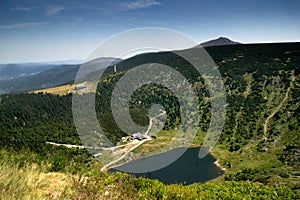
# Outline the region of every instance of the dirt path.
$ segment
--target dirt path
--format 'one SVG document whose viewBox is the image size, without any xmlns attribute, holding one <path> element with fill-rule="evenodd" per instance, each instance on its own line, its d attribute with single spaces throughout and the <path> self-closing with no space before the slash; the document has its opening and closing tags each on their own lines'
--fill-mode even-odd
<svg viewBox="0 0 300 200">
<path fill-rule="evenodd" d="M 144 134 L 145 136 L 146 134 L 147 138 L 143 140 L 134 140 L 131 142 L 130 143 L 117 146 L 109 147 L 89 147 L 81 145 L 76 145 L 59 143 L 51 142 L 47 142 L 45 143 L 50 144 L 56 146 L 63 146 L 69 148 L 76 148 L 83 149 L 85 148 L 89 149 L 89 148 L 105 150 L 113 150 L 124 147 L 124 148 L 114 153 L 116 155 L 114 156 L 122 155 L 117 159 L 112 161 L 104 166 L 101 170 L 101 171 L 105 171 L 109 169 L 109 165 L 110 166 L 116 163 L 124 158 L 128 155 L 128 153 L 132 151 L 141 145 L 145 142 L 150 140 L 152 139 L 148 134 L 151 129 L 153 122 L 154 119 L 167 113 L 163 112 L 158 115 L 152 118 L 150 118 L 148 128 Z M 94 157 L 100 156 L 102 154 L 100 153 L 96 154 L 95 153 Z"/>
<path fill-rule="evenodd" d="M 268 116 L 263 125 L 264 127 L 264 132 L 263 139 L 266 140 L 267 140 L 267 133 L 270 120 L 274 117 L 274 116 L 282 107 L 286 102 L 288 99 L 290 90 L 292 85 L 295 80 L 295 76 L 293 75 L 292 74 L 291 79 L 290 86 L 287 91 L 284 98 L 271 114 Z"/>
<path fill-rule="evenodd" d="M 129 153 L 138 147 L 145 142 L 150 140 L 153 138 L 148 138 L 140 141 L 138 140 L 134 140 L 127 145 L 128 146 L 121 150 L 120 151 L 122 151 L 121 156 L 115 160 L 112 161 L 101 168 L 101 171 L 106 171 L 110 168 L 113 168 L 109 166 L 111 166 L 116 163 L 120 161 L 125 158 L 128 154 Z M 132 147 L 128 148 L 128 147 L 133 144 L 135 144 Z M 118 152 L 118 153 L 119 154 L 121 152 Z"/>
<path fill-rule="evenodd" d="M 50 144 L 56 146 L 63 146 L 69 148 L 76 148 L 83 149 L 87 147 L 80 145 L 65 144 L 58 143 L 52 142 L 47 142 L 45 143 Z"/>
<path fill-rule="evenodd" d="M 150 118 L 149 123 L 149 124 L 148 128 L 144 134 L 145 136 L 146 134 L 147 138 L 141 141 L 136 139 L 129 143 L 122 149 L 115 153 L 116 154 L 120 154 L 121 156 L 115 160 L 112 161 L 101 168 L 101 171 L 106 171 L 110 168 L 112 168 L 112 164 L 113 165 L 126 157 L 128 154 L 129 153 L 141 145 L 145 142 L 153 139 L 148 135 L 148 134 L 151 129 L 153 122 L 154 119 L 162 115 L 166 114 L 166 112 L 164 112 L 152 118 Z M 115 146 L 118 147 L 120 146 Z M 122 146 L 124 146 L 123 144 Z"/>
<path fill-rule="evenodd" d="M 120 148 L 126 146 L 126 144 L 124 145 L 115 146 L 111 147 L 91 147 L 80 145 L 65 144 L 63 143 L 47 142 L 45 143 L 50 144 L 56 146 L 63 146 L 69 148 L 76 148 L 83 149 L 85 148 L 90 149 L 94 149 L 109 150 L 113 150 L 117 148 Z"/>
</svg>

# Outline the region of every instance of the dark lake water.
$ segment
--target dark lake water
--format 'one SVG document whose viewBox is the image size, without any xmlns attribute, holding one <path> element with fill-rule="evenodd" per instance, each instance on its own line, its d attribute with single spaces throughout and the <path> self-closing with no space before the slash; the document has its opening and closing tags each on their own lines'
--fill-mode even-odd
<svg viewBox="0 0 300 200">
<path fill-rule="evenodd" d="M 141 177 L 141 176 L 152 179 L 156 179 L 166 184 L 177 183 L 187 184 L 191 184 L 197 182 L 201 182 L 203 183 L 209 180 L 216 178 L 225 172 L 218 167 L 213 163 L 217 160 L 210 154 L 200 160 L 198 156 L 200 147 L 195 148 L 177 148 L 166 152 L 136 160 L 130 162 L 112 169 L 109 171 L 119 171 L 128 173 L 134 175 L 136 177 Z M 144 173 L 135 173 L 133 172 L 145 171 L 144 169 L 151 167 L 155 169 L 155 165 L 160 165 L 160 163 L 166 160 L 184 150 L 186 150 L 182 156 L 175 161 L 169 165 L 165 167 L 158 170 L 153 171 Z"/>
</svg>

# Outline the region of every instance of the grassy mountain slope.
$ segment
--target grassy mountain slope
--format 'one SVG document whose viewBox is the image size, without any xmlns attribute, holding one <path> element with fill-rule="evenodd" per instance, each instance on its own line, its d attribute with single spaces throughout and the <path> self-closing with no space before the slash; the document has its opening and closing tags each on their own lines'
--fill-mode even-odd
<svg viewBox="0 0 300 200">
<path fill-rule="evenodd" d="M 221 165 L 226 168 L 227 172 L 212 183 L 203 186 L 198 184 L 191 186 L 165 186 L 155 181 L 130 178 L 126 175 L 122 175 L 118 178 L 106 174 L 104 179 L 94 177 L 90 174 L 85 176 L 92 177 L 90 184 L 76 185 L 77 195 L 90 195 L 96 198 L 99 190 L 104 192 L 108 189 L 111 196 L 116 195 L 117 190 L 110 188 L 112 183 L 108 181 L 107 185 L 101 183 L 107 179 L 133 188 L 124 191 L 126 198 L 137 195 L 150 198 L 151 195 L 167 195 L 166 199 L 178 194 L 180 199 L 191 198 L 202 191 L 207 192 L 211 195 L 216 191 L 209 188 L 220 187 L 218 195 L 234 195 L 236 190 L 243 190 L 248 199 L 257 194 L 262 198 L 267 198 L 267 194 L 279 195 L 283 198 L 292 198 L 291 189 L 283 188 L 288 194 L 282 194 L 274 185 L 287 185 L 295 190 L 299 191 L 300 164 L 299 159 L 300 151 L 299 129 L 300 79 L 300 43 L 238 45 L 211 47 L 205 48 L 214 60 L 223 78 L 228 103 L 225 124 L 221 137 L 213 152 Z M 47 140 L 60 143 L 81 144 L 75 129 L 71 109 L 71 95 L 62 96 L 41 94 L 26 94 L 0 95 L 0 144 L 2 148 L 18 152 L 25 148 L 38 155 L 39 159 L 32 160 L 41 167 L 45 162 L 53 172 L 70 172 L 76 174 L 87 174 L 92 168 L 93 159 L 83 150 L 73 150 L 44 144 Z M 200 128 L 193 145 L 201 145 L 210 120 L 210 99 L 202 79 L 188 62 L 169 52 L 157 53 L 142 54 L 118 63 L 118 72 L 112 75 L 112 67 L 107 69 L 107 74 L 100 80 L 96 97 L 96 107 L 98 118 L 102 127 L 112 142 L 117 143 L 124 134 L 113 121 L 110 106 L 110 96 L 115 85 L 128 69 L 144 63 L 156 62 L 170 66 L 179 71 L 188 79 L 196 91 L 200 104 Z M 145 125 L 149 121 L 145 110 L 154 103 L 159 103 L 165 106 L 168 116 L 164 129 L 156 139 L 145 143 L 136 151 L 145 152 L 152 151 L 160 147 L 159 141 L 167 140 L 170 134 L 174 131 L 181 119 L 178 110 L 177 98 L 165 88 L 157 86 L 146 85 L 135 92 L 130 103 L 132 116 L 137 123 Z M 252 183 L 236 183 L 231 181 L 248 181 Z M 82 163 L 81 167 L 75 167 L 77 163 Z M 16 154 L 10 151 L 3 154 Z M 271 186 L 264 186 L 259 183 L 269 184 Z M 23 162 L 28 162 L 26 158 L 22 158 Z M 69 167 L 68 163 L 76 163 Z M 174 187 L 176 192 L 171 192 Z"/>
</svg>

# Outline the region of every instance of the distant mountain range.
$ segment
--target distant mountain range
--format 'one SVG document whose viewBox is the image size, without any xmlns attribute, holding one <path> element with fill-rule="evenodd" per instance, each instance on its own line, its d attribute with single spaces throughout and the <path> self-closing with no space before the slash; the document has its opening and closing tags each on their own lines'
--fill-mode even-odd
<svg viewBox="0 0 300 200">
<path fill-rule="evenodd" d="M 22 63 L 18 64 L 0 64 L 0 81 L 5 80 L 11 80 L 17 78 L 24 77 L 36 74 L 50 69 L 58 66 L 60 64 L 41 63 Z"/>
<path fill-rule="evenodd" d="M 81 64 L 67 64 L 47 63 L 49 64 L 41 63 L 34 63 L 30 64 L 10 64 L 0 65 L 0 94 L 26 92 L 46 88 L 58 86 L 64 84 L 70 83 L 74 81 L 78 70 Z M 111 64 L 113 64 L 121 61 L 121 59 L 113 58 L 99 58 L 88 62 L 89 68 L 81 72 L 81 76 L 84 76 L 96 70 L 99 70 L 104 68 Z"/>
<path fill-rule="evenodd" d="M 216 46 L 228 45 L 241 44 L 238 42 L 236 42 L 229 39 L 225 37 L 221 37 L 216 39 L 215 39 L 202 43 L 199 45 L 198 46 L 202 45 L 201 46 L 203 47 Z"/>
<path fill-rule="evenodd" d="M 64 60 L 66 61 L 46 62 L 26 63 L 18 63 L 0 64 L 0 81 L 5 80 L 9 80 L 17 78 L 24 77 L 36 74 L 41 72 L 46 71 L 59 66 L 64 65 L 74 65 L 83 63 L 83 61 L 79 60 Z"/>
</svg>

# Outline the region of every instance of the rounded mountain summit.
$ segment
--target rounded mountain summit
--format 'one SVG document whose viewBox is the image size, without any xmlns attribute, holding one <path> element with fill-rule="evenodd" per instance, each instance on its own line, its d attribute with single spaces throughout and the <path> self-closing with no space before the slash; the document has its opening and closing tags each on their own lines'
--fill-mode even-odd
<svg viewBox="0 0 300 200">
<path fill-rule="evenodd" d="M 225 37 L 219 37 L 219 38 L 212 40 L 202 43 L 199 45 L 198 46 L 206 47 L 213 46 L 231 45 L 240 44 L 239 42 L 236 42 L 229 39 Z"/>
</svg>

